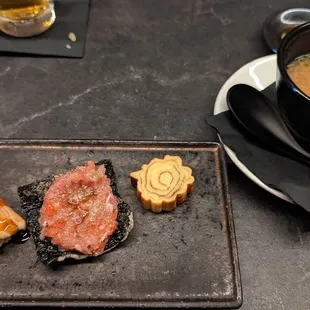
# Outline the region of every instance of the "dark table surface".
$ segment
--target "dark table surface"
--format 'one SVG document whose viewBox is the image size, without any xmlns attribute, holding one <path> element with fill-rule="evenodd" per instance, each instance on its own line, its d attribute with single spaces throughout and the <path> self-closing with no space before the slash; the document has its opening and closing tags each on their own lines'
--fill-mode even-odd
<svg viewBox="0 0 310 310">
<path fill-rule="evenodd" d="M 217 93 L 222 85 L 232 73 L 247 62 L 270 53 L 261 38 L 261 29 L 264 19 L 276 10 L 292 6 L 307 7 L 309 0 L 292 1 L 288 0 L 249 0 L 245 1 L 231 0 L 110 0 L 93 0 L 92 4 L 85 56 L 82 60 L 75 59 L 20 57 L 2 57 L 0 65 L 0 138 L 87 138 L 173 140 L 197 140 L 216 141 L 216 134 L 205 124 L 204 119 L 211 114 Z M 279 309 L 302 310 L 310 309 L 310 216 L 305 212 L 270 195 L 251 182 L 234 165 L 229 165 L 228 169 L 238 242 L 244 295 L 243 310 Z"/>
</svg>

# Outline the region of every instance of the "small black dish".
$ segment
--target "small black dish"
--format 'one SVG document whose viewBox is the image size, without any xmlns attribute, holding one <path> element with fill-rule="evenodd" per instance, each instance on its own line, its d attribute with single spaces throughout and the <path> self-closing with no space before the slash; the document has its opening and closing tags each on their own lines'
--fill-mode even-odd
<svg viewBox="0 0 310 310">
<path fill-rule="evenodd" d="M 266 43 L 272 52 L 277 53 L 279 47 L 281 42 L 286 35 L 292 30 L 298 26 L 307 22 L 310 21 L 310 8 L 299 8 L 293 7 L 295 8 L 288 8 L 284 10 L 283 9 L 274 13 L 268 17 L 265 21 L 263 25 L 263 37 Z"/>
<path fill-rule="evenodd" d="M 4 33 L 0 32 L 0 56 L 5 56 L 20 57 L 29 57 L 29 55 L 38 55 L 48 57 L 83 58 L 84 53 L 88 23 L 90 0 L 55 0 L 55 4 L 56 20 L 52 27 L 39 35 L 31 37 L 23 37 L 19 38 L 7 35 Z M 74 42 L 69 39 L 69 33 L 74 33 L 76 37 L 76 41 Z"/>
<path fill-rule="evenodd" d="M 310 22 L 297 27 L 286 35 L 280 45 L 277 57 L 277 79 L 276 84 L 278 103 L 281 115 L 292 134 L 296 139 L 305 149 L 310 150 L 310 97 L 303 93 L 293 82 L 290 78 L 287 72 L 287 65 L 293 61 L 296 58 L 303 55 L 310 54 Z"/>
</svg>

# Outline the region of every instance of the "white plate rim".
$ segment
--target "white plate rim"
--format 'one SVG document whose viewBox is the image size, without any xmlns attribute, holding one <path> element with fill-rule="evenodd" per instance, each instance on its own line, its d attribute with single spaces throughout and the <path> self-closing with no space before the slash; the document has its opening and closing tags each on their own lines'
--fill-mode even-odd
<svg viewBox="0 0 310 310">
<path fill-rule="evenodd" d="M 259 87 L 251 82 L 250 77 L 247 79 L 242 79 L 236 80 L 236 76 L 240 75 L 251 67 L 255 66 L 264 65 L 269 62 L 276 62 L 276 58 L 277 56 L 273 54 L 256 59 L 246 64 L 239 69 L 234 73 L 231 76 L 223 85 L 218 93 L 215 102 L 213 111 L 213 115 L 216 115 L 224 111 L 222 102 L 224 97 L 226 103 L 226 95 L 229 88 L 233 85 L 240 83 L 247 84 L 252 86 L 262 91 L 263 87 Z M 219 139 L 223 146 L 228 156 L 235 165 L 251 180 L 259 186 L 270 193 L 279 198 L 289 202 L 294 203 L 290 197 L 279 191 L 275 189 L 270 187 L 264 183 L 242 163 L 238 158 L 235 152 L 226 145 L 223 142 L 219 134 L 218 135 Z M 228 108 L 226 105 L 226 111 Z"/>
</svg>

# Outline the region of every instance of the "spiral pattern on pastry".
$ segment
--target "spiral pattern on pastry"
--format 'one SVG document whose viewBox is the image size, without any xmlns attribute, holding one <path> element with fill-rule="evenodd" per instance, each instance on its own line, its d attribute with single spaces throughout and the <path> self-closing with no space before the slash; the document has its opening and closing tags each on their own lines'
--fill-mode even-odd
<svg viewBox="0 0 310 310">
<path fill-rule="evenodd" d="M 158 213 L 162 211 L 169 211 L 174 210 L 178 202 L 179 203 L 183 202 L 186 198 L 188 193 L 193 190 L 194 179 L 191 168 L 182 165 L 181 157 L 165 155 L 164 159 L 153 158 L 150 163 L 141 167 L 141 170 L 131 173 L 131 179 L 132 183 L 136 188 L 138 197 L 141 201 L 144 208 L 150 209 L 154 212 Z"/>
</svg>

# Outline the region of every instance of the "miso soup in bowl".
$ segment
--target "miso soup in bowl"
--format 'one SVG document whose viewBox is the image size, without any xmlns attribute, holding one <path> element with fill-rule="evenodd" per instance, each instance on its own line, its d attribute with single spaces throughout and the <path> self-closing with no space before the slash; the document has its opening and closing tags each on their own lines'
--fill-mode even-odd
<svg viewBox="0 0 310 310">
<path fill-rule="evenodd" d="M 300 56 L 298 57 L 290 63 L 287 67 L 287 71 L 288 75 L 292 81 L 303 93 L 309 97 L 310 97 L 310 54 L 305 54 L 307 55 Z"/>
<path fill-rule="evenodd" d="M 277 83 L 276 81 L 278 104 L 281 115 L 292 134 L 301 145 L 308 150 L 310 150 L 310 23 L 306 23 L 289 32 L 282 41 L 277 54 Z"/>
</svg>

